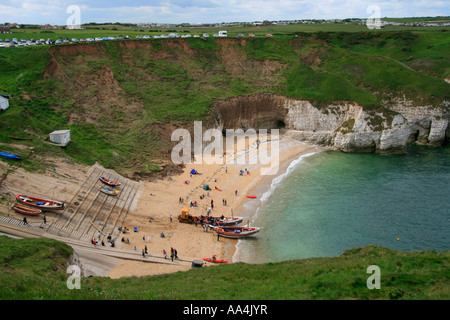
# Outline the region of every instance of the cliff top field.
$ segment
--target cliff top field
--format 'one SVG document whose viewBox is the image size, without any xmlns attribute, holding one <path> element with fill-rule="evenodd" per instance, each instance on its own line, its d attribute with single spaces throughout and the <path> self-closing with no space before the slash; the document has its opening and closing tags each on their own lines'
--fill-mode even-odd
<svg viewBox="0 0 450 320">
<path fill-rule="evenodd" d="M 444 109 L 449 97 L 449 84 L 443 81 L 449 77 L 450 46 L 447 28 L 443 27 L 437 30 L 397 31 L 369 31 L 345 32 L 341 30 L 312 32 L 299 31 L 294 35 L 269 38 L 195 38 L 109 41 L 98 43 L 16 48 L 3 48 L 0 53 L 0 91 L 4 94 L 14 93 L 9 109 L 0 115 L 0 140 L 4 149 L 21 154 L 25 159 L 21 165 L 29 170 L 40 169 L 47 155 L 68 157 L 89 165 L 96 161 L 129 176 L 149 175 L 166 167 L 172 145 L 169 141 L 171 132 L 180 126 L 190 128 L 194 120 L 203 120 L 208 126 L 215 126 L 210 107 L 227 98 L 258 93 L 276 94 L 296 99 L 308 100 L 319 109 L 331 103 L 353 102 L 359 104 L 367 111 L 391 116 L 397 114 L 388 108 L 399 99 L 411 100 L 415 106 L 431 106 Z M 49 133 L 58 129 L 71 129 L 72 142 L 64 149 L 46 143 Z M 16 148 L 17 143 L 26 147 Z"/>
</svg>

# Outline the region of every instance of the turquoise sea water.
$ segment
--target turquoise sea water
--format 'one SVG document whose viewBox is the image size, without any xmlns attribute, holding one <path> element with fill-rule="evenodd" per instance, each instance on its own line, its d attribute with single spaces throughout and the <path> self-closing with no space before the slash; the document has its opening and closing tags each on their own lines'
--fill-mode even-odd
<svg viewBox="0 0 450 320">
<path fill-rule="evenodd" d="M 304 157 L 293 164 L 291 170 L 275 188 L 271 188 L 270 195 L 259 207 L 251 224 L 262 227 L 257 238 L 240 240 L 233 260 L 253 263 L 271 262 L 302 258 L 336 256 L 342 254 L 344 250 L 369 244 L 373 244 L 401 251 L 426 250 L 450 250 L 450 147 L 442 147 L 436 148 L 411 144 L 406 154 L 402 155 L 350 154 L 331 151 L 322 152 Z"/>
</svg>

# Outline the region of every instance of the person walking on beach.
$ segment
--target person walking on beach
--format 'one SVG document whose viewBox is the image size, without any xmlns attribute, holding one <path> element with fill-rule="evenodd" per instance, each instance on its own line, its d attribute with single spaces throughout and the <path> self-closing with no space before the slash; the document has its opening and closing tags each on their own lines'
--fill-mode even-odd
<svg viewBox="0 0 450 320">
<path fill-rule="evenodd" d="M 44 214 L 43 219 L 45 225 L 46 223 L 47 219 L 46 221 L 46 216 Z"/>
<path fill-rule="evenodd" d="M 25 217 L 24 216 L 23 221 L 24 225 L 28 225 L 27 218 Z"/>
<path fill-rule="evenodd" d="M 174 255 L 175 259 L 178 259 L 177 252 L 176 248 L 175 250 L 174 248 Z"/>
<path fill-rule="evenodd" d="M 145 257 L 145 252 L 143 248 L 142 250 L 142 255 L 144 259 Z"/>
<path fill-rule="evenodd" d="M 235 190 L 235 196 L 237 196 L 237 192 L 239 191 Z"/>
</svg>

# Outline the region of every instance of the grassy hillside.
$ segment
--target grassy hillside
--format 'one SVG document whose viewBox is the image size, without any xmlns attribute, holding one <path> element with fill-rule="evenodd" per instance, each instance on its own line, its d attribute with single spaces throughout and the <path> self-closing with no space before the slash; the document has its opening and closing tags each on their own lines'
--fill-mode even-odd
<svg viewBox="0 0 450 320">
<path fill-rule="evenodd" d="M 133 277 L 114 280 L 107 278 L 82 278 L 80 290 L 67 290 L 66 282 L 69 275 L 66 271 L 71 248 L 61 243 L 46 239 L 31 239 L 15 240 L 2 236 L 0 242 L 0 299 L 14 300 L 21 299 L 61 300 L 76 299 L 87 299 L 164 300 L 284 300 L 323 299 L 418 299 L 450 299 L 450 283 L 449 252 L 424 251 L 403 253 L 376 246 L 369 246 L 347 250 L 341 256 L 330 258 L 318 258 L 254 265 L 240 263 L 228 265 L 208 267 L 166 275 L 137 278 Z M 369 265 L 378 265 L 381 272 L 381 289 L 368 290 L 366 283 L 371 274 L 366 273 Z"/>
<path fill-rule="evenodd" d="M 29 160 L 22 165 L 31 170 L 40 166 L 39 156 L 53 155 L 72 158 L 83 163 L 92 164 L 97 161 L 124 174 L 145 173 L 158 169 L 166 163 L 171 149 L 170 135 L 174 128 L 192 125 L 193 120 L 208 120 L 210 108 L 216 100 L 259 92 L 277 93 L 290 97 L 310 100 L 318 107 L 341 101 L 355 101 L 368 110 L 390 112 L 381 102 L 397 97 L 406 97 L 418 105 L 439 105 L 449 97 L 450 85 L 442 80 L 448 76 L 449 42 L 442 31 L 410 32 L 321 32 L 315 33 L 297 33 L 298 37 L 227 39 L 199 38 L 115 41 L 88 44 L 15 48 L 3 48 L 0 53 L 0 93 L 14 92 L 15 96 L 10 102 L 11 107 L 0 116 L 0 144 L 20 143 L 34 148 L 32 158 L 29 151 L 15 150 Z M 48 134 L 54 130 L 71 128 L 73 143 L 64 149 L 47 144 Z"/>
</svg>

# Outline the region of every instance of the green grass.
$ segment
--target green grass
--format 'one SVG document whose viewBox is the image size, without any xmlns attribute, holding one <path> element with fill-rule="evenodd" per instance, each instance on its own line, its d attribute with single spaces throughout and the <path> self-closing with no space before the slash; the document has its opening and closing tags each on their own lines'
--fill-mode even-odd
<svg viewBox="0 0 450 320">
<path fill-rule="evenodd" d="M 197 269 L 165 275 L 114 279 L 96 277 L 82 279 L 80 290 L 67 290 L 66 282 L 69 275 L 66 271 L 68 259 L 72 250 L 69 246 L 53 240 L 43 239 L 31 239 L 15 240 L 2 236 L 0 242 L 0 299 L 13 300 L 23 299 L 60 300 L 115 300 L 291 300 L 318 299 L 322 300 L 373 299 L 395 299 L 418 300 L 438 299 L 447 300 L 450 296 L 449 252 L 422 251 L 414 252 L 399 252 L 376 246 L 368 246 L 345 251 L 341 256 L 328 258 L 318 258 L 254 265 L 241 263 Z M 366 269 L 371 265 L 379 266 L 381 273 L 381 289 L 368 290 L 366 283 L 369 276 Z"/>
</svg>

